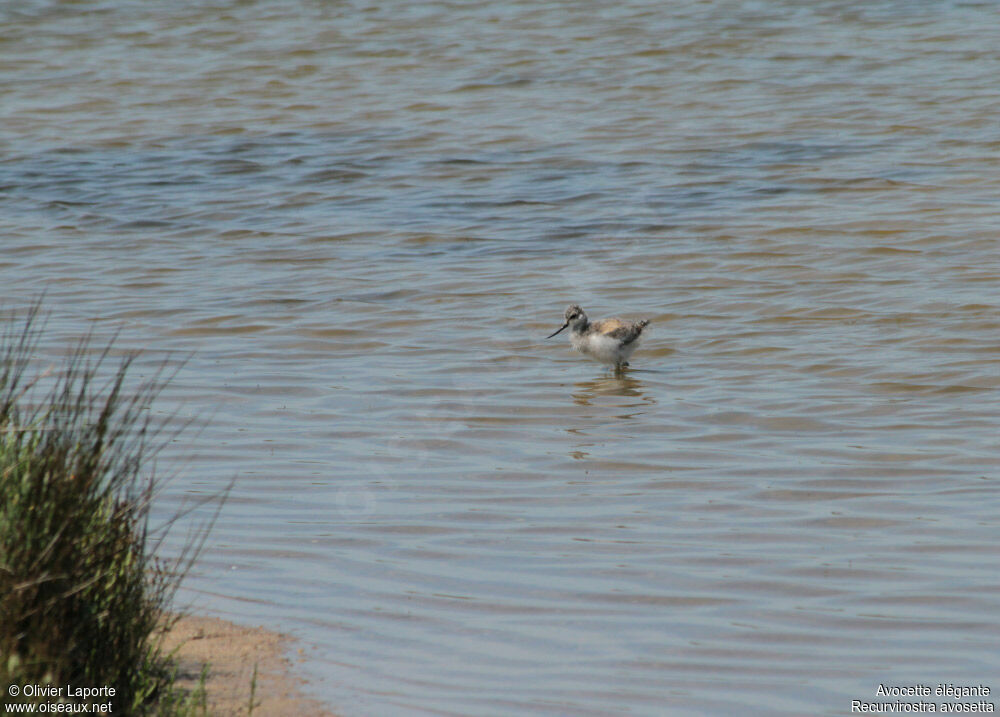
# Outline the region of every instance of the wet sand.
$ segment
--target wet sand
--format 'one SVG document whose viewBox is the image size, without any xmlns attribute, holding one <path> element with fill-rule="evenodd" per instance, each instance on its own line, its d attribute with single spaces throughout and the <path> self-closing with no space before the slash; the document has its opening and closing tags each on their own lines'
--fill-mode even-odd
<svg viewBox="0 0 1000 717">
<path fill-rule="evenodd" d="M 256 688 L 253 695 L 253 715 L 262 717 L 304 714 L 333 717 L 331 713 L 321 704 L 304 696 L 301 691 L 305 681 L 295 674 L 296 660 L 287 657 L 293 638 L 257 627 L 250 628 L 216 618 L 184 616 L 164 636 L 163 650 L 168 654 L 177 649 L 175 657 L 179 667 L 177 686 L 191 690 L 197 688 L 204 664 L 210 665 L 206 685 L 209 714 L 223 717 L 248 715 L 255 664 L 257 668 Z"/>
</svg>

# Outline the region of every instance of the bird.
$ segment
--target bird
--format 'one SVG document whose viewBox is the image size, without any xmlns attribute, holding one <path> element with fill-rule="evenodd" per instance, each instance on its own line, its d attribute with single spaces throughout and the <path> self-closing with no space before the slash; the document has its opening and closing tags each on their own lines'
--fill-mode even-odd
<svg viewBox="0 0 1000 717">
<path fill-rule="evenodd" d="M 644 328 L 649 324 L 649 320 L 632 321 L 615 318 L 609 318 L 591 322 L 578 304 L 572 304 L 565 310 L 563 326 L 546 338 L 552 338 L 570 326 L 570 342 L 575 349 L 605 364 L 614 366 L 615 372 L 620 374 L 623 369 L 629 366 L 628 359 L 637 347 Z"/>
</svg>

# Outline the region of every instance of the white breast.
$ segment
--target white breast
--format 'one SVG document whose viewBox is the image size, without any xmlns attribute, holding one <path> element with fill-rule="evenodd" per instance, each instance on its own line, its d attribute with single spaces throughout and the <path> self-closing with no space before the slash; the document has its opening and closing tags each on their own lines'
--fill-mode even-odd
<svg viewBox="0 0 1000 717">
<path fill-rule="evenodd" d="M 579 351 L 592 357 L 601 362 L 614 365 L 620 361 L 626 360 L 635 348 L 638 340 L 624 347 L 621 346 L 619 341 L 602 334 L 591 333 L 580 335 L 571 335 L 571 343 Z"/>
</svg>

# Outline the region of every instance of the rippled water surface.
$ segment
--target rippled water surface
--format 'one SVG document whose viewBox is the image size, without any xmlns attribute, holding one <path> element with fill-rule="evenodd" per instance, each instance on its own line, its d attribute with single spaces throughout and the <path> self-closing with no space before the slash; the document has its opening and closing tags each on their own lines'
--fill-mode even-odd
<svg viewBox="0 0 1000 717">
<path fill-rule="evenodd" d="M 1000 370 L 1000 143 L 996 6 L 991 3 L 887 1 L 394 3 L 342 2 L 32 2 L 0 7 L 0 300 L 15 310 L 45 292 L 51 350 L 88 330 L 144 352 L 143 366 L 190 355 L 157 408 L 206 424 L 168 447 L 159 462 L 177 474 L 158 507 L 165 515 L 186 497 L 237 483 L 185 594 L 201 610 L 286 631 L 303 638 L 312 691 L 344 715 L 843 714 L 882 684 L 988 684 L 1000 690 L 1000 502 L 997 483 Z M 570 301 L 599 316 L 649 317 L 649 334 L 623 379 L 573 353 L 562 335 L 545 342 Z"/>
</svg>

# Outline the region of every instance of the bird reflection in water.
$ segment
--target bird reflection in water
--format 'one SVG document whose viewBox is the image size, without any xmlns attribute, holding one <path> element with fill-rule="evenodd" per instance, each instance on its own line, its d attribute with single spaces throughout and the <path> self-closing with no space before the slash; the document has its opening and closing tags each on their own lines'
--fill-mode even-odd
<svg viewBox="0 0 1000 717">
<path fill-rule="evenodd" d="M 655 399 L 645 394 L 643 382 L 632 374 L 625 375 L 603 376 L 591 380 L 576 383 L 572 396 L 575 403 L 582 406 L 591 406 L 596 399 L 619 397 L 632 399 L 627 401 L 599 401 L 603 404 L 623 407 L 636 406 L 648 406 L 656 403 Z"/>
</svg>

